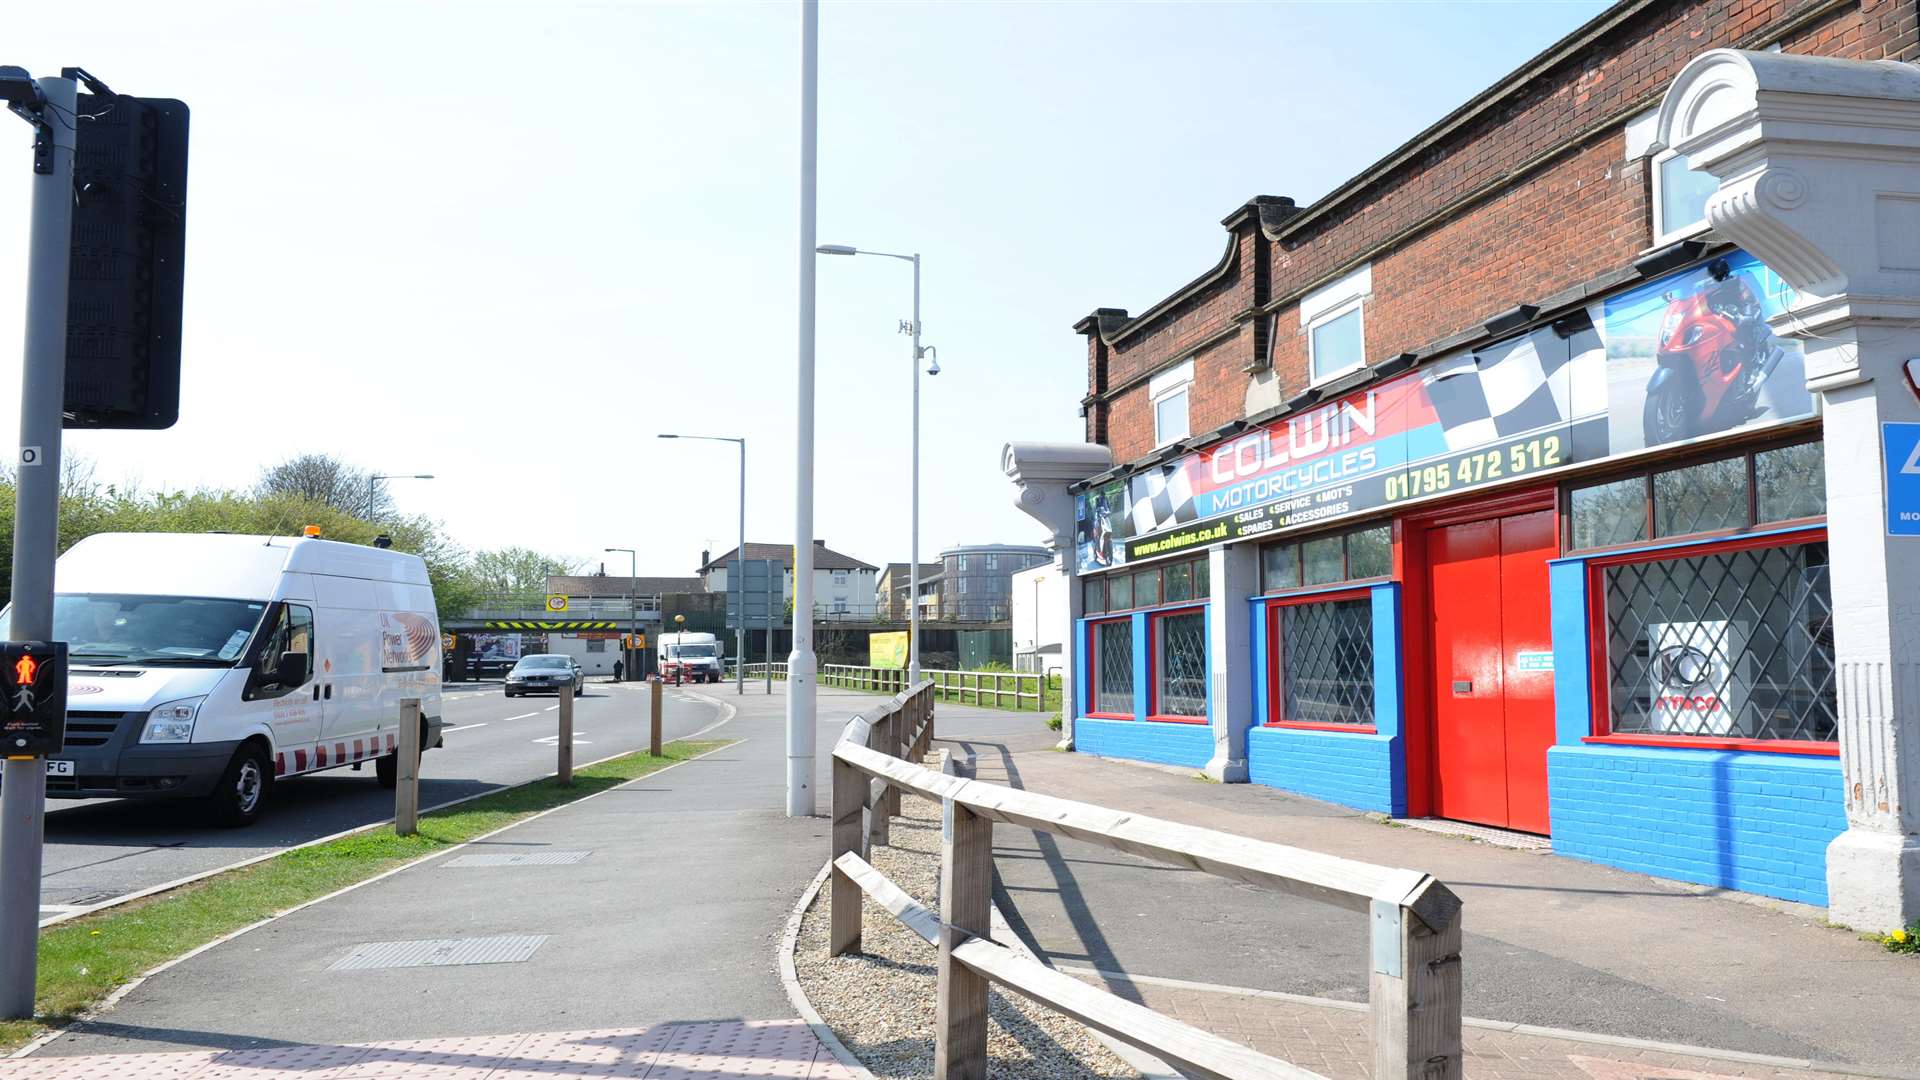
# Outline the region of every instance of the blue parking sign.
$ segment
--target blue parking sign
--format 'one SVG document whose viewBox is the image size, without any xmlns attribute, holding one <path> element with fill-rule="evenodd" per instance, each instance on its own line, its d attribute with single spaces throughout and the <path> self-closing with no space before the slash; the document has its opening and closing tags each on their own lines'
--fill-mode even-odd
<svg viewBox="0 0 1920 1080">
<path fill-rule="evenodd" d="M 1889 535 L 1920 536 L 1920 423 L 1905 423 L 1883 422 L 1883 456 L 1886 474 L 1887 531 Z"/>
</svg>

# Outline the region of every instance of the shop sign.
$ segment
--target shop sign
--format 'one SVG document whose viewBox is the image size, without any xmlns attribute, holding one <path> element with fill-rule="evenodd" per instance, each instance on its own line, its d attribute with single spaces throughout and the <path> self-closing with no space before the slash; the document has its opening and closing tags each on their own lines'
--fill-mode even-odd
<svg viewBox="0 0 1920 1080">
<path fill-rule="evenodd" d="M 1747 698 L 1749 681 L 1741 670 L 1746 659 L 1747 628 L 1743 623 L 1730 621 L 1651 623 L 1648 628 L 1650 657 L 1651 732 L 1662 734 L 1727 736 L 1734 733 L 1737 718 Z"/>
<path fill-rule="evenodd" d="M 1076 502 L 1076 550 L 1082 572 L 1270 533 L 1291 530 L 1497 485 L 1663 444 L 1799 419 L 1815 413 L 1798 344 L 1774 337 L 1766 321 L 1791 303 L 1792 291 L 1777 275 L 1745 253 L 1738 253 L 1599 302 L 1548 327 L 1458 354 L 1135 474 L 1082 492 Z"/>
</svg>

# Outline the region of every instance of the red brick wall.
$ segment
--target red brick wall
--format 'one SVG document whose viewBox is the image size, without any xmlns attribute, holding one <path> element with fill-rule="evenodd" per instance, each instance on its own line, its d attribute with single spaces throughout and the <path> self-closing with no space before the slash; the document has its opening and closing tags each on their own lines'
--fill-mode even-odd
<svg viewBox="0 0 1920 1080">
<path fill-rule="evenodd" d="M 1311 288 L 1385 245 L 1371 260 L 1374 291 L 1365 311 L 1367 356 L 1375 360 L 1427 346 L 1522 302 L 1533 302 L 1625 266 L 1651 243 L 1647 161 L 1624 160 L 1623 118 L 1652 104 L 1688 60 L 1707 49 L 1746 43 L 1789 21 L 1805 22 L 1781 40 L 1787 52 L 1875 59 L 1920 57 L 1920 14 L 1915 0 L 1672 0 L 1641 13 L 1473 121 L 1278 242 L 1265 244 L 1252 222 L 1236 228 L 1236 264 L 1220 283 L 1141 324 L 1130 325 L 1113 347 L 1089 333 L 1089 438 L 1105 433 L 1118 461 L 1132 460 L 1153 449 L 1152 420 L 1143 379 L 1154 371 L 1194 354 L 1196 379 L 1189 417 L 1196 433 L 1243 415 L 1248 376 L 1243 369 L 1255 356 L 1252 308 Z M 1306 386 L 1307 345 L 1292 302 L 1278 311 L 1273 357 L 1284 398 Z M 1235 326 L 1236 334 L 1196 355 L 1195 346 Z M 1519 179 L 1502 186 L 1500 179 L 1524 167 Z"/>
</svg>

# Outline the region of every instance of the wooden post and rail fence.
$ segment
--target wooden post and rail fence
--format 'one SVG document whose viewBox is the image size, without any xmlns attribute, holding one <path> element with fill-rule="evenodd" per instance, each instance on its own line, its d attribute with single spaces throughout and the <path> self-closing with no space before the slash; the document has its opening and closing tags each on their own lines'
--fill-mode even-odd
<svg viewBox="0 0 1920 1080">
<path fill-rule="evenodd" d="M 944 754 L 939 772 L 920 765 L 934 738 L 934 684 L 928 680 L 849 722 L 833 751 L 829 952 L 835 956 L 860 949 L 863 897 L 869 897 L 937 949 L 936 1080 L 984 1080 L 987 1068 L 987 997 L 990 984 L 1000 985 L 1198 1077 L 1311 1079 L 1319 1075 L 1152 1011 L 1017 953 L 990 938 L 993 825 L 998 823 L 1061 835 L 1124 853 L 1347 909 L 1370 920 L 1369 1009 L 1375 1080 L 1457 1080 L 1463 1075 L 1461 1004 L 1461 902 L 1443 883 L 1419 871 L 1386 867 L 1019 790 L 973 779 L 969 767 Z M 870 845 L 883 842 L 902 792 L 941 804 L 943 827 L 938 911 L 921 905 L 867 862 Z"/>
<path fill-rule="evenodd" d="M 1057 684 L 1050 685 L 1046 674 L 1030 672 L 939 669 L 922 668 L 922 679 L 933 685 L 938 699 L 960 703 L 1021 710 L 1043 710 L 1045 703 L 1045 691 L 1050 688 L 1058 690 Z M 823 686 L 883 693 L 898 693 L 906 691 L 908 672 L 902 669 L 827 664 L 819 666 L 818 683 Z M 787 675 L 785 662 L 746 664 L 744 679 L 751 680 L 765 678 L 784 681 Z"/>
</svg>

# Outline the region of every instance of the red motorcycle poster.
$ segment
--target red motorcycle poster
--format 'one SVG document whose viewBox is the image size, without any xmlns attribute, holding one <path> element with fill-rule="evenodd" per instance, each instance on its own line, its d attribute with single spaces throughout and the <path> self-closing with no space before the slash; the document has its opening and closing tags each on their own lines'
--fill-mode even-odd
<svg viewBox="0 0 1920 1080">
<path fill-rule="evenodd" d="M 1607 357 L 1610 448 L 1618 453 L 1812 415 L 1815 407 L 1805 383 L 1805 360 L 1798 344 L 1775 337 L 1766 321 L 1789 305 L 1793 292 L 1776 274 L 1748 254 L 1736 253 L 1604 301 L 1601 322 Z"/>
<path fill-rule="evenodd" d="M 1183 552 L 1256 535 L 1278 533 L 1563 470 L 1568 466 L 1757 425 L 1777 424 L 1813 414 L 1799 346 L 1774 337 L 1766 319 L 1786 308 L 1793 294 L 1777 276 L 1751 257 L 1738 252 L 1589 306 L 1530 332 L 1430 361 L 1417 370 L 1321 403 L 1079 494 L 1076 507 L 1078 563 L 1083 572 Z"/>
</svg>

